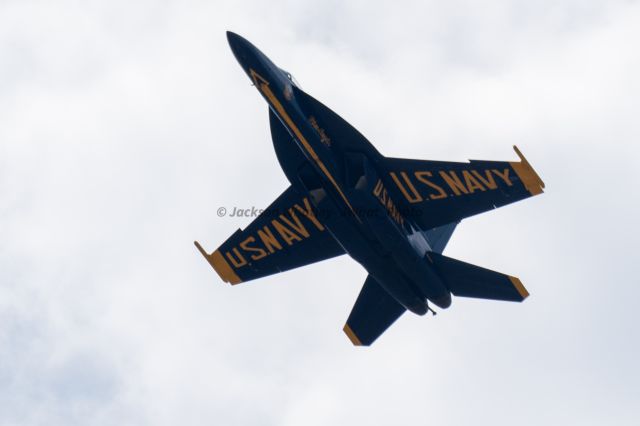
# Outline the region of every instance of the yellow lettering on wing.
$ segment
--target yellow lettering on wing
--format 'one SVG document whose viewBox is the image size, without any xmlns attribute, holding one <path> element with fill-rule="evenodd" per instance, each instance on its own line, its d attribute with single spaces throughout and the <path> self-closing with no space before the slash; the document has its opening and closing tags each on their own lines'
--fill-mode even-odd
<svg viewBox="0 0 640 426">
<path fill-rule="evenodd" d="M 492 174 L 490 170 L 484 170 L 485 174 L 484 178 L 477 170 L 472 170 L 471 173 L 479 180 L 489 189 L 496 189 L 497 185 Z"/>
<path fill-rule="evenodd" d="M 269 252 L 270 254 L 275 252 L 274 248 L 281 250 L 282 246 L 275 237 L 270 229 L 266 226 L 264 226 L 263 229 L 259 229 L 257 232 L 260 239 Z"/>
<path fill-rule="evenodd" d="M 324 227 L 316 217 L 313 212 L 312 207 L 307 197 L 303 198 L 304 209 L 297 204 L 294 205 L 295 208 L 314 224 L 319 231 L 323 231 Z"/>
<path fill-rule="evenodd" d="M 278 221 L 278 220 L 274 219 L 271 222 L 272 225 L 276 230 L 285 242 L 290 246 L 292 245 L 294 241 L 302 241 L 302 238 L 293 232 Z"/>
<path fill-rule="evenodd" d="M 305 238 L 309 238 L 309 233 L 294 212 L 293 208 L 289 208 L 289 212 L 293 220 L 291 221 L 283 215 L 280 215 L 280 219 L 284 222 L 291 228 L 296 231 Z"/>
<path fill-rule="evenodd" d="M 239 244 L 242 249 L 247 252 L 256 253 L 251 255 L 252 260 L 258 260 L 268 255 L 265 250 L 261 248 L 255 247 L 248 245 L 256 241 L 253 236 L 249 236 L 243 241 Z"/>
<path fill-rule="evenodd" d="M 492 172 L 497 176 L 501 178 L 507 185 L 508 186 L 512 186 L 513 184 L 509 176 L 509 169 L 507 168 L 502 172 L 500 172 L 500 171 L 496 169 L 492 169 Z"/>
<path fill-rule="evenodd" d="M 439 199 L 446 198 L 447 194 L 443 188 L 427 179 L 427 177 L 432 177 L 432 173 L 429 171 L 418 171 L 414 173 L 416 179 L 421 182 L 433 189 L 437 191 L 437 194 L 429 194 L 430 199 Z"/>
<path fill-rule="evenodd" d="M 409 194 L 404 186 L 400 181 L 394 172 L 390 172 L 390 175 L 408 202 L 412 203 L 417 203 L 423 201 L 423 199 L 414 186 L 407 175 L 407 173 L 403 171 L 400 174 L 405 182 L 410 191 L 411 191 L 412 195 Z"/>
<path fill-rule="evenodd" d="M 448 172 L 443 170 L 439 172 L 440 175 L 445 181 L 453 191 L 458 196 L 463 193 L 468 195 L 468 190 L 464 184 L 453 170 Z"/>
<path fill-rule="evenodd" d="M 472 193 L 477 189 L 478 189 L 484 192 L 486 190 L 474 176 L 467 170 L 463 170 L 462 173 L 465 180 L 466 185 L 470 193 Z"/>
<path fill-rule="evenodd" d="M 247 264 L 247 261 L 242 255 L 239 251 L 237 247 L 234 247 L 232 250 L 236 257 L 234 259 L 234 257 L 231 253 L 227 251 L 225 254 L 226 256 L 231 262 L 236 269 L 241 267 Z"/>
<path fill-rule="evenodd" d="M 304 197 L 301 203 L 295 203 L 288 209 L 286 214 L 281 214 L 249 235 L 244 235 L 242 241 L 224 254 L 235 270 L 249 264 L 247 257 L 254 261 L 262 259 L 284 249 L 282 241 L 288 246 L 313 236 L 312 232 L 314 228 L 321 232 L 326 229 L 316 216 L 308 198 Z M 303 216 L 314 226 L 308 228 L 309 224 L 304 222 Z"/>
</svg>

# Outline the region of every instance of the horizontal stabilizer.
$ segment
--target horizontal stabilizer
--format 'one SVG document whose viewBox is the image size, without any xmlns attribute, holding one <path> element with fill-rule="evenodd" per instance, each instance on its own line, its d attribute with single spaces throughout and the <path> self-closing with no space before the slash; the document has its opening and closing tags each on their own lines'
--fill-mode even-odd
<svg viewBox="0 0 640 426">
<path fill-rule="evenodd" d="M 406 309 L 384 290 L 373 277 L 369 275 L 366 280 L 344 328 L 344 331 L 355 346 L 369 346 L 392 324 L 403 314 Z"/>
<path fill-rule="evenodd" d="M 470 264 L 432 252 L 428 252 L 427 256 L 451 292 L 455 296 L 519 302 L 523 301 L 529 294 L 519 279 L 511 276 Z"/>
</svg>

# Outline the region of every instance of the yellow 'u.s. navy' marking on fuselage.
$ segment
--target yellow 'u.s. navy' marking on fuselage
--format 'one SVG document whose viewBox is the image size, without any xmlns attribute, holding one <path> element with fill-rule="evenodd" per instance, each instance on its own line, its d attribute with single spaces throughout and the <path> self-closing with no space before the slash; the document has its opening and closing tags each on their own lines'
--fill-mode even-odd
<svg viewBox="0 0 640 426">
<path fill-rule="evenodd" d="M 324 164 L 289 116 L 282 105 L 269 87 L 269 82 L 266 80 L 252 69 L 250 69 L 250 74 L 256 86 L 267 98 L 277 111 L 280 116 L 284 119 L 286 123 L 303 145 L 314 161 L 336 189 L 358 221 L 360 220 L 356 212 L 335 180 Z"/>
<path fill-rule="evenodd" d="M 404 218 L 389 195 L 387 190 L 381 180 L 379 179 L 374 187 L 373 194 L 380 202 L 384 206 L 388 213 L 395 222 L 402 226 L 404 223 Z"/>
</svg>

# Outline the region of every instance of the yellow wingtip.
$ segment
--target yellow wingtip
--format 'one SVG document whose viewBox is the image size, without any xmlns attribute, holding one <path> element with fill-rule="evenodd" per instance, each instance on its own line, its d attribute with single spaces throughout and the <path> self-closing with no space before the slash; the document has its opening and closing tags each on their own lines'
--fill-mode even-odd
<svg viewBox="0 0 640 426">
<path fill-rule="evenodd" d="M 218 250 L 208 255 L 207 253 L 197 241 L 193 241 L 195 245 L 200 252 L 214 269 L 223 281 L 233 285 L 243 282 L 233 270 L 229 264 Z"/>
<path fill-rule="evenodd" d="M 509 278 L 513 285 L 524 300 L 525 299 L 529 296 L 529 293 L 522 283 L 517 277 L 509 276 Z"/>
<path fill-rule="evenodd" d="M 345 324 L 343 330 L 352 343 L 356 346 L 363 346 L 362 342 L 361 342 L 353 331 L 349 326 L 348 324 Z"/>
<path fill-rule="evenodd" d="M 513 147 L 521 162 L 510 162 L 511 166 L 522 182 L 527 190 L 533 195 L 537 195 L 544 192 L 545 184 L 515 144 Z"/>
</svg>

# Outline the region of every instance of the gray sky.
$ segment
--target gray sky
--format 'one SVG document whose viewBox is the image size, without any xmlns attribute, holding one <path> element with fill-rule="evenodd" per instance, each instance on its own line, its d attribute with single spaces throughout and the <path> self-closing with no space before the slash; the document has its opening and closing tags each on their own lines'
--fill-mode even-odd
<svg viewBox="0 0 640 426">
<path fill-rule="evenodd" d="M 637 424 L 640 381 L 636 301 L 640 298 L 638 253 L 640 104 L 640 3 L 636 1 L 469 1 L 319 2 L 148 1 L 36 2 L 0 1 L 0 425 L 217 425 L 438 424 L 442 425 Z M 210 251 L 249 220 L 216 217 L 217 207 L 265 207 L 288 185 L 272 151 L 266 106 L 232 57 L 224 32 L 228 28 L 246 37 L 299 80 L 303 88 L 341 114 L 388 156 L 459 161 L 469 159 L 516 160 L 510 145 L 517 144 L 548 185 L 546 194 L 462 222 L 445 254 L 520 277 L 532 295 L 523 305 L 460 299 L 435 318 L 405 315 L 371 348 L 353 348 L 341 330 L 367 273 L 345 257 L 232 288 L 222 283 L 191 243 L 196 238 Z"/>
</svg>

